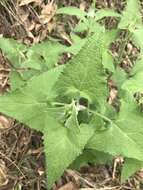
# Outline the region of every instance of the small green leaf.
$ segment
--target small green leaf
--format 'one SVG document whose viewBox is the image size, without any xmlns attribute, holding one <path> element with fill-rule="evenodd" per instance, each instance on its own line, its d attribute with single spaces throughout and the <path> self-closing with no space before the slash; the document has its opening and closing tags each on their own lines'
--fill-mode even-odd
<svg viewBox="0 0 143 190">
<path fill-rule="evenodd" d="M 73 30 L 75 32 L 83 32 L 87 31 L 89 27 L 89 23 L 87 19 L 83 20 L 80 20 L 78 24 L 77 24 Z"/>
<path fill-rule="evenodd" d="M 97 21 L 105 17 L 121 17 L 121 15 L 113 10 L 109 9 L 100 9 L 102 10 L 98 10 L 95 14 L 95 20 Z"/>
<path fill-rule="evenodd" d="M 143 167 L 143 162 L 138 161 L 138 160 L 126 158 L 125 161 L 125 162 L 122 169 L 121 178 L 121 182 L 123 183 L 137 171 Z"/>
<path fill-rule="evenodd" d="M 141 24 L 142 26 L 142 21 L 140 11 L 139 0 L 127 0 L 127 5 L 124 11 L 123 12 L 120 23 L 119 22 L 118 28 L 121 29 L 129 29 L 130 31 L 134 31 L 135 28 L 140 27 Z"/>
<path fill-rule="evenodd" d="M 134 42 L 138 45 L 140 49 L 142 54 L 143 54 L 143 43 L 142 39 L 143 33 L 143 27 L 138 28 L 140 29 L 135 29 L 133 32 L 133 38 Z"/>
<path fill-rule="evenodd" d="M 143 59 L 140 60 L 139 59 L 133 68 L 131 72 L 131 74 L 130 78 L 127 78 L 129 79 L 125 81 L 122 86 L 122 89 L 127 91 L 127 92 L 132 94 L 132 95 L 136 93 L 137 92 L 143 92 L 143 85 L 141 81 L 143 80 L 143 70 L 142 72 L 143 66 Z"/>
<path fill-rule="evenodd" d="M 102 63 L 104 67 L 105 68 L 109 70 L 109 71 L 114 73 L 115 72 L 114 61 L 112 56 L 109 52 L 105 51 L 104 50 L 102 57 Z"/>
<path fill-rule="evenodd" d="M 86 38 L 81 39 L 83 38 L 81 38 L 77 35 L 72 33 L 71 36 L 71 40 L 72 38 L 73 44 L 66 50 L 69 52 L 75 55 L 80 51 L 85 44 L 87 40 Z"/>
<path fill-rule="evenodd" d="M 59 14 L 64 14 L 72 16 L 76 16 L 81 19 L 85 19 L 83 18 L 88 14 L 84 11 L 79 9 L 80 8 L 74 7 L 70 6 L 72 7 L 63 7 L 59 9 L 58 9 L 56 13 Z"/>
<path fill-rule="evenodd" d="M 120 91 L 122 84 L 123 86 L 123 84 L 127 79 L 127 74 L 126 73 L 122 68 L 118 67 L 117 67 L 113 75 L 112 76 L 112 80 L 114 81 Z"/>
</svg>

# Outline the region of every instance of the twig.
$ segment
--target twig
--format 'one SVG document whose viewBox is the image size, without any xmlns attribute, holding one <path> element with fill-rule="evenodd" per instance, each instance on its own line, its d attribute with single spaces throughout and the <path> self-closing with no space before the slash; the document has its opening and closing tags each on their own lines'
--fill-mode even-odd
<svg viewBox="0 0 143 190">
<path fill-rule="evenodd" d="M 1 152 L 0 151 L 0 155 L 7 160 L 13 165 L 14 165 L 24 178 L 26 178 L 26 177 L 17 165 L 9 158 L 4 154 Z"/>
</svg>

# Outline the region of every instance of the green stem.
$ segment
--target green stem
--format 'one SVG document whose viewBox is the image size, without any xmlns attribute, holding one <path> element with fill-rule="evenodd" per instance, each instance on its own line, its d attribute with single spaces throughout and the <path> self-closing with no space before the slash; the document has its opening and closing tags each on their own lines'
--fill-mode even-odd
<svg viewBox="0 0 143 190">
<path fill-rule="evenodd" d="M 107 117 L 104 115 L 100 113 L 89 109 L 89 113 L 90 112 L 98 116 L 112 124 L 113 124 L 112 120 Z"/>
</svg>

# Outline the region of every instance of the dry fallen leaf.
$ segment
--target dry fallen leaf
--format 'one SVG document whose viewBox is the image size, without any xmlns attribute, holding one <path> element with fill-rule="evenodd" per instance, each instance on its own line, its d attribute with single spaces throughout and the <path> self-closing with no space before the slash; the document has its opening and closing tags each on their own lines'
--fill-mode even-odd
<svg viewBox="0 0 143 190">
<path fill-rule="evenodd" d="M 7 174 L 6 169 L 5 163 L 1 160 L 0 161 L 0 187 L 6 185 L 7 185 L 8 181 L 8 180 L 6 172 Z"/>
<path fill-rule="evenodd" d="M 70 182 L 60 188 L 57 190 L 78 190 L 78 189 L 74 183 Z"/>
<path fill-rule="evenodd" d="M 117 90 L 114 88 L 112 88 L 110 92 L 109 101 L 108 100 L 109 104 L 112 104 L 115 99 L 116 99 L 117 95 Z"/>
<path fill-rule="evenodd" d="M 3 129 L 10 128 L 11 124 L 11 123 L 10 119 L 9 119 L 4 116 L 0 115 L 0 129 Z"/>
<path fill-rule="evenodd" d="M 33 2 L 37 3 L 41 3 L 41 0 L 21 0 L 19 6 L 21 6 L 28 5 L 28 4 Z"/>
<path fill-rule="evenodd" d="M 46 5 L 43 5 L 42 12 L 41 10 L 41 15 L 39 16 L 41 23 L 45 24 L 49 23 L 51 19 L 52 19 L 55 14 L 56 10 L 56 5 L 51 3 L 50 3 Z"/>
</svg>

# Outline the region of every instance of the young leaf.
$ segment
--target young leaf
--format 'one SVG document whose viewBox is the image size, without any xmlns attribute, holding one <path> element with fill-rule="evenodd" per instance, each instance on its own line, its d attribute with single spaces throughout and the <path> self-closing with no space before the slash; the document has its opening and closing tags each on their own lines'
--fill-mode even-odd
<svg viewBox="0 0 143 190">
<path fill-rule="evenodd" d="M 84 97 L 88 99 L 90 101 L 94 101 L 100 105 L 105 101 L 107 93 L 106 80 L 104 77 L 104 71 L 102 63 L 102 54 L 104 46 L 104 42 L 102 37 L 103 33 L 97 31 L 97 33 L 88 39 L 87 42 L 80 52 L 67 64 L 60 77 L 58 82 L 56 86 L 56 89 L 61 96 L 62 97 L 66 96 L 68 97 L 72 96 L 73 99 L 76 95 L 78 92 L 80 95 L 80 97 Z"/>
<path fill-rule="evenodd" d="M 105 17 L 121 17 L 121 15 L 113 10 L 109 9 L 100 9 L 102 10 L 98 10 L 95 14 L 95 20 L 97 21 Z"/>
<path fill-rule="evenodd" d="M 140 26 L 142 23 L 142 21 L 140 11 L 139 0 L 127 0 L 127 5 L 124 11 L 123 12 L 120 23 L 119 22 L 118 28 L 121 29 L 129 29 L 130 31 L 134 31 L 135 28 Z"/>
<path fill-rule="evenodd" d="M 58 9 L 56 13 L 59 14 L 64 14 L 72 16 L 76 16 L 81 19 L 85 19 L 83 18 L 88 14 L 84 11 L 79 9 L 80 8 L 74 7 L 64 7 L 59 9 Z"/>
<path fill-rule="evenodd" d="M 50 189 L 55 181 L 62 175 L 64 171 L 82 152 L 89 138 L 92 136 L 93 132 L 92 128 L 89 127 L 91 126 L 83 125 L 79 126 L 79 128 L 76 128 L 73 123 L 72 125 L 67 128 L 62 126 L 53 119 L 52 120 L 48 119 L 47 124 L 49 126 L 51 126 L 51 128 L 47 127 L 45 127 L 44 134 L 44 142 L 46 158 L 47 166 L 48 187 L 48 189 Z"/>
</svg>

